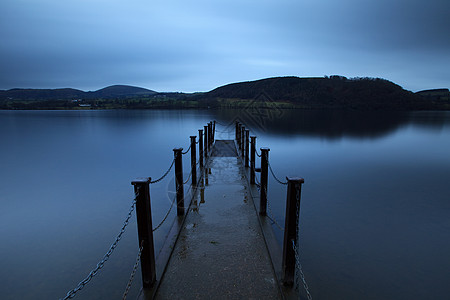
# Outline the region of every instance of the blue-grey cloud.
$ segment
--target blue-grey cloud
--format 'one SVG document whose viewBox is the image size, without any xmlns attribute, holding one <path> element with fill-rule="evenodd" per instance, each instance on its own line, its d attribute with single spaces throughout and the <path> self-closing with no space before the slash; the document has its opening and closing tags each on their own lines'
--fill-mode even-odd
<svg viewBox="0 0 450 300">
<path fill-rule="evenodd" d="M 0 3 L 2 14 L 0 21 L 0 35 L 2 39 L 0 46 L 0 88 L 25 87 L 74 87 L 87 90 L 120 83 L 138 85 L 161 91 L 198 91 L 207 90 L 226 83 L 279 75 L 320 76 L 327 74 L 342 74 L 348 76 L 375 76 L 390 79 L 411 90 L 450 86 L 450 74 L 444 66 L 450 64 L 450 41 L 447 37 L 450 26 L 450 2 L 439 0 L 385 0 L 371 1 L 349 0 L 334 1 L 328 0 L 268 1 L 240 0 L 218 1 L 196 0 L 190 1 L 106 0 L 76 0 L 59 1 L 5 0 Z"/>
</svg>

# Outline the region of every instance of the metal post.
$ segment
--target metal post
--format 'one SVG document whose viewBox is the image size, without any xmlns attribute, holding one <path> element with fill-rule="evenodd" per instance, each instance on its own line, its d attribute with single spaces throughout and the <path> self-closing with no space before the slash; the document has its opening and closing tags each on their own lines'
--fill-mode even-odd
<svg viewBox="0 0 450 300">
<path fill-rule="evenodd" d="M 249 130 L 247 130 L 249 129 L 245 130 L 245 158 L 244 163 L 245 167 L 249 167 Z"/>
<path fill-rule="evenodd" d="M 196 186 L 197 185 L 197 181 L 196 164 L 197 166 L 196 159 L 196 136 L 190 136 L 191 142 L 191 172 L 192 180 L 191 184 L 192 186 Z"/>
<path fill-rule="evenodd" d="M 204 126 L 204 154 L 205 160 L 208 156 L 208 126 Z"/>
<path fill-rule="evenodd" d="M 183 148 L 174 148 L 173 151 L 174 151 L 175 165 L 175 184 L 176 188 L 177 210 L 177 215 L 180 216 L 184 215 L 184 194 L 183 177 L 182 152 Z"/>
<path fill-rule="evenodd" d="M 150 185 L 151 178 L 140 178 L 130 182 L 134 186 L 134 190 L 136 197 L 136 213 L 138 233 L 139 246 L 142 247 L 141 258 L 141 267 L 143 287 L 144 289 L 148 289 L 152 288 L 156 280 L 155 256 L 154 251 L 154 246 L 151 209 L 149 183 Z"/>
<path fill-rule="evenodd" d="M 199 157 L 200 169 L 204 168 L 203 167 L 203 130 L 201 129 L 199 129 Z"/>
<path fill-rule="evenodd" d="M 215 126 L 216 122 L 214 119 L 213 123 L 212 127 L 213 126 L 212 131 L 213 135 L 212 138 L 213 144 L 215 140 Z"/>
<path fill-rule="evenodd" d="M 261 152 L 261 177 L 260 198 L 260 210 L 259 214 L 266 216 L 267 196 L 268 174 L 268 157 L 270 149 L 263 147 L 265 148 L 260 148 Z"/>
<path fill-rule="evenodd" d="M 255 160 L 256 142 L 256 136 L 251 136 L 250 139 L 251 137 L 250 163 L 250 184 L 255 184 Z"/>
<path fill-rule="evenodd" d="M 292 286 L 294 282 L 295 270 L 296 262 L 295 257 L 295 253 L 292 242 L 293 241 L 298 248 L 297 239 L 298 219 L 300 211 L 301 186 L 304 182 L 304 179 L 297 177 L 286 177 L 288 184 L 287 191 L 286 208 L 285 225 L 283 247 L 282 270 L 282 280 L 284 285 Z"/>
</svg>

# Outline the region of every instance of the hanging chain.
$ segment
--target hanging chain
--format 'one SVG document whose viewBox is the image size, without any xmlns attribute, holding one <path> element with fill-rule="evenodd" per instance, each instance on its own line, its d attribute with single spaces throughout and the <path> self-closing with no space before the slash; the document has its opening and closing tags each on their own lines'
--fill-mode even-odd
<svg viewBox="0 0 450 300">
<path fill-rule="evenodd" d="M 298 281 L 298 276 L 302 280 L 303 286 L 306 292 L 308 300 L 312 300 L 312 297 L 309 291 L 309 288 L 304 275 L 300 261 L 300 259 L 299 246 L 298 248 L 294 240 L 292 240 L 292 244 L 295 256 L 297 271 L 298 269 L 297 286 L 299 286 Z M 300 184 L 296 182 L 295 186 L 296 192 L 296 237 L 298 240 L 299 236 L 298 230 L 299 224 L 299 214 L 300 208 L 299 210 L 300 198 Z"/>
<path fill-rule="evenodd" d="M 191 144 L 188 149 L 184 152 L 182 152 L 183 155 L 187 154 L 189 152 L 191 148 L 192 144 Z"/>
<path fill-rule="evenodd" d="M 277 176 L 275 175 L 273 170 L 269 161 L 267 160 L 270 171 L 275 180 L 279 183 L 283 185 L 287 185 L 289 183 L 287 182 L 283 182 L 277 178 Z"/>
<path fill-rule="evenodd" d="M 88 276 L 81 281 L 77 286 L 77 287 L 69 291 L 63 299 L 64 300 L 74 298 L 77 292 L 84 288 L 85 285 L 91 281 L 91 280 L 98 272 L 103 267 L 105 263 L 109 258 L 115 249 L 123 234 L 128 224 L 133 212 L 136 205 L 137 197 L 140 195 L 137 193 L 134 199 L 130 208 L 127 216 L 120 231 L 115 240 L 109 249 L 100 262 L 96 266 L 88 275 Z"/>
<path fill-rule="evenodd" d="M 153 229 L 152 228 L 152 232 L 153 232 L 159 229 L 163 224 L 165 222 L 171 211 L 176 199 L 176 198 L 175 196 L 170 207 L 168 211 L 160 223 Z"/>
<path fill-rule="evenodd" d="M 284 228 L 279 224 L 275 218 L 271 208 L 269 198 L 267 201 L 268 212 L 269 214 L 268 216 L 269 218 L 273 223 L 274 224 L 282 231 L 284 231 Z"/>
<path fill-rule="evenodd" d="M 256 148 L 255 147 L 255 152 L 258 157 L 261 157 L 261 154 L 258 154 L 258 152 Z"/>
<path fill-rule="evenodd" d="M 186 181 L 184 182 L 183 183 L 183 184 L 187 184 L 190 179 L 192 175 L 192 172 L 191 172 L 188 177 Z"/>
<path fill-rule="evenodd" d="M 123 295 L 122 300 L 126 300 L 128 294 L 132 284 L 134 278 L 139 264 L 143 248 L 143 242 L 141 242 L 141 245 L 132 271 L 125 291 Z"/>
<path fill-rule="evenodd" d="M 150 184 L 154 184 L 157 183 L 165 178 L 169 173 L 173 166 L 175 162 L 175 158 L 174 158 L 170 166 L 166 172 L 165 172 L 163 176 L 162 176 L 158 179 L 150 182 Z"/>
</svg>

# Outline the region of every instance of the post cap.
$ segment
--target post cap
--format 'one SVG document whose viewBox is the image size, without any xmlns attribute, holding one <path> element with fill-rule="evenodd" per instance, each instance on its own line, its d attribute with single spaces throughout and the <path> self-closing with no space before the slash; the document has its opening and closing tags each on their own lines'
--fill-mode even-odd
<svg viewBox="0 0 450 300">
<path fill-rule="evenodd" d="M 140 177 L 138 178 L 137 178 L 131 182 L 131 185 L 145 184 L 147 183 L 148 185 L 151 181 L 151 177 Z"/>
<path fill-rule="evenodd" d="M 270 148 L 266 147 L 261 147 L 260 150 L 263 151 L 270 151 Z"/>
<path fill-rule="evenodd" d="M 191 138 L 196 138 L 198 136 L 194 135 L 192 136 L 189 137 Z"/>
<path fill-rule="evenodd" d="M 182 148 L 173 148 L 174 153 L 176 151 L 181 151 L 184 149 Z"/>
<path fill-rule="evenodd" d="M 252 139 L 257 137 L 255 136 L 250 136 L 251 139 L 252 137 Z"/>
<path fill-rule="evenodd" d="M 304 183 L 304 179 L 300 177 L 294 176 L 286 176 L 286 179 L 291 182 Z"/>
</svg>

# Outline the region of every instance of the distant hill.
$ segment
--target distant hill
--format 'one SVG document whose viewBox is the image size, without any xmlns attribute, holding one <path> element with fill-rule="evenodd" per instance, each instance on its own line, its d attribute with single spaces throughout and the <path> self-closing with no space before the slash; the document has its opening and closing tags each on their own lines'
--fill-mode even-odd
<svg viewBox="0 0 450 300">
<path fill-rule="evenodd" d="M 108 99 L 117 98 L 136 97 L 140 97 L 157 94 L 157 92 L 150 90 L 138 87 L 123 85 L 114 85 L 95 91 L 85 92 L 80 90 L 68 88 L 60 89 L 20 89 L 0 90 L 0 100 L 25 100 L 29 101 L 34 100 L 38 101 L 51 100 L 63 100 L 86 99 Z"/>
<path fill-rule="evenodd" d="M 445 88 L 443 89 L 437 89 L 425 90 L 417 92 L 415 93 L 418 95 L 425 98 L 430 100 L 445 101 L 450 101 L 450 93 L 449 89 Z"/>
<path fill-rule="evenodd" d="M 92 92 L 88 92 L 90 98 L 116 98 L 129 97 L 144 96 L 153 95 L 157 94 L 157 92 L 143 88 L 131 86 L 123 85 L 114 85 Z"/>
<path fill-rule="evenodd" d="M 400 110 L 441 109 L 442 105 L 406 90 L 388 80 L 377 78 L 355 78 L 351 79 L 341 76 L 331 76 L 322 78 L 277 77 L 247 82 L 229 84 L 218 88 L 199 96 L 200 101 L 209 102 L 211 106 L 217 105 L 222 106 L 226 103 L 231 106 L 235 103 L 250 102 L 254 105 L 261 101 L 266 102 L 270 107 L 270 103 L 285 103 L 299 108 L 318 109 L 328 108 L 339 109 L 386 110 Z"/>
<path fill-rule="evenodd" d="M 80 90 L 68 88 L 61 89 L 20 89 L 0 90 L 0 99 L 3 100 L 51 100 L 62 99 L 66 100 L 73 99 L 77 99 L 83 97 L 86 93 Z"/>
<path fill-rule="evenodd" d="M 250 108 L 309 109 L 344 109 L 367 110 L 450 110 L 450 94 L 448 89 L 425 90 L 415 93 L 405 90 L 398 85 L 385 79 L 375 78 L 348 78 L 341 76 L 335 75 L 316 78 L 278 77 L 230 84 L 222 86 L 205 93 L 158 93 L 154 91 L 138 87 L 123 85 L 115 85 L 94 91 L 85 92 L 80 90 L 67 88 L 63 89 L 22 89 L 0 90 L 0 109 L 108 109 L 123 108 L 132 109 L 165 108 L 233 108 L 246 109 Z"/>
</svg>

